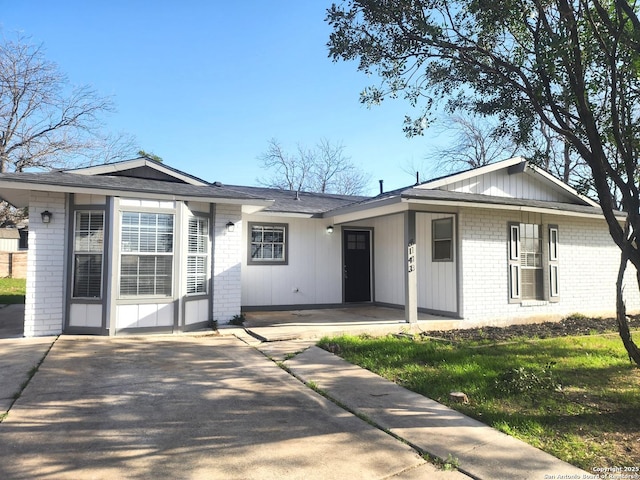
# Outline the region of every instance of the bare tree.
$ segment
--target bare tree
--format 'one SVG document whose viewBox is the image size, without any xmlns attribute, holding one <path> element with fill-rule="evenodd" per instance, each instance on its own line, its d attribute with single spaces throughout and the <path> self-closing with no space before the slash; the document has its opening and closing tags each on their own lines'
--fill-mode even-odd
<svg viewBox="0 0 640 480">
<path fill-rule="evenodd" d="M 450 144 L 427 154 L 427 159 L 434 163 L 439 171 L 453 172 L 465 169 L 476 168 L 501 160 L 512 157 L 517 153 L 518 147 L 509 136 L 503 135 L 500 129 L 487 118 L 476 117 L 469 115 L 458 114 L 449 116 L 444 120 L 441 130 L 449 133 L 452 137 Z"/>
<path fill-rule="evenodd" d="M 332 144 L 328 139 L 321 139 L 315 149 L 308 149 L 298 143 L 295 154 L 287 153 L 276 139 L 271 139 L 268 143 L 268 149 L 259 157 L 262 167 L 271 172 L 271 176 L 265 179 L 258 179 L 259 183 L 276 188 L 298 191 L 310 191 L 315 192 L 358 195 L 364 191 L 369 180 L 368 175 L 353 165 L 349 157 L 344 156 L 344 146 L 340 143 Z"/>
<path fill-rule="evenodd" d="M 258 180 L 261 184 L 276 188 L 295 191 L 301 191 L 307 186 L 313 165 L 315 161 L 313 152 L 306 150 L 299 144 L 297 148 L 297 154 L 293 155 L 286 153 L 277 139 L 271 139 L 268 143 L 267 151 L 260 155 L 259 159 L 263 168 L 270 171 L 271 175 L 268 179 Z"/>
<path fill-rule="evenodd" d="M 102 126 L 100 119 L 102 115 L 113 110 L 112 99 L 99 96 L 90 86 L 71 87 L 67 77 L 61 72 L 56 64 L 46 59 L 42 47 L 28 43 L 28 39 L 21 36 L 14 41 L 6 39 L 0 46 L 0 172 L 19 171 L 32 167 L 53 168 L 65 166 L 69 161 L 79 155 L 89 156 L 95 152 L 100 139 L 99 130 Z"/>
</svg>

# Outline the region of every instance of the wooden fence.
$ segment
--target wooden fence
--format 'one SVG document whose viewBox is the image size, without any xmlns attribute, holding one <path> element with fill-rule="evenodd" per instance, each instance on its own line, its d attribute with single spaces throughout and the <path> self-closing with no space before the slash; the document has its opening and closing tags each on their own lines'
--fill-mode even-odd
<svg viewBox="0 0 640 480">
<path fill-rule="evenodd" d="M 0 252 L 0 278 L 4 277 L 21 278 L 26 278 L 27 264 L 27 251 L 22 251 L 20 252 Z"/>
</svg>

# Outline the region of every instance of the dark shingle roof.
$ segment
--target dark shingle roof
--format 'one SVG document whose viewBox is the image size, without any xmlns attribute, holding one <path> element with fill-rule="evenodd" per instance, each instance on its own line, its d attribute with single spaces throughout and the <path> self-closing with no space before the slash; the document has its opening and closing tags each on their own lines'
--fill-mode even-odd
<svg viewBox="0 0 640 480">
<path fill-rule="evenodd" d="M 489 208 L 493 205 L 517 206 L 553 210 L 557 210 L 559 214 L 564 212 L 571 213 L 579 213 L 591 215 L 602 215 L 602 209 L 597 207 L 559 202 L 523 199 L 458 192 L 436 189 L 430 189 L 407 187 L 383 193 L 375 197 L 365 199 L 351 206 L 355 210 L 364 210 L 369 207 L 373 207 L 377 202 L 395 198 L 399 200 L 403 199 L 410 200 L 419 200 L 439 202 L 456 202 L 462 204 L 466 203 L 485 204 Z M 614 211 L 615 215 L 622 216 L 625 212 Z"/>
<path fill-rule="evenodd" d="M 276 201 L 273 205 L 265 209 L 265 211 L 272 212 L 294 213 L 307 214 L 321 214 L 327 211 L 353 204 L 369 198 L 369 197 L 346 195 L 329 194 L 306 192 L 299 192 L 263 187 L 233 186 L 228 187 L 233 190 L 269 199 Z"/>
<path fill-rule="evenodd" d="M 24 183 L 36 185 L 42 185 L 59 186 L 73 188 L 89 188 L 98 190 L 153 194 L 170 195 L 188 197 L 248 200 L 266 200 L 263 197 L 224 186 L 212 185 L 201 186 L 131 177 L 102 175 L 84 175 L 60 172 L 30 173 L 8 173 L 0 174 L 0 180 L 9 180 L 16 183 Z"/>
</svg>

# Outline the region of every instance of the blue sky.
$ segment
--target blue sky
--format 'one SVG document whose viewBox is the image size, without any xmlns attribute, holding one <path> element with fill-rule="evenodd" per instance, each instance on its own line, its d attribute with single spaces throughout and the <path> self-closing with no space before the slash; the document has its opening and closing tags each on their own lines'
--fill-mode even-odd
<svg viewBox="0 0 640 480">
<path fill-rule="evenodd" d="M 413 178 L 402 170 L 410 163 L 421 163 L 429 150 L 442 141 L 434 130 L 422 137 L 407 139 L 402 131 L 403 115 L 412 113 L 409 104 L 400 100 L 369 109 L 359 103 L 359 91 L 378 80 L 357 72 L 355 63 L 331 62 L 326 45 L 330 31 L 323 18 L 330 2 L 290 0 L 260 1 L 172 1 L 112 0 L 108 2 L 70 1 L 0 0 L 0 33 L 9 38 L 19 31 L 44 46 L 47 58 L 57 63 L 74 84 L 91 84 L 100 94 L 114 97 L 118 112 L 107 118 L 107 129 L 116 132 L 125 132 L 135 136 L 142 149 L 159 154 L 167 164 L 208 180 L 232 184 L 254 185 L 261 174 L 257 157 L 266 150 L 268 141 L 274 137 L 292 152 L 298 143 L 311 147 L 322 138 L 341 143 L 354 164 L 371 173 L 371 193 L 376 193 L 379 179 L 385 179 L 385 190 L 411 184 Z"/>
</svg>

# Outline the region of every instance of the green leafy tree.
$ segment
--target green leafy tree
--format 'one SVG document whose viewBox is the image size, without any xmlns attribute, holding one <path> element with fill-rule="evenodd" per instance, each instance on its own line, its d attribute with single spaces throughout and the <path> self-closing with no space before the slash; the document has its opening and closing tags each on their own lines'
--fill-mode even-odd
<svg viewBox="0 0 640 480">
<path fill-rule="evenodd" d="M 157 155 L 152 152 L 146 152 L 146 151 L 142 149 L 138 151 L 138 155 L 159 163 L 163 163 L 163 158 L 158 155 Z"/>
<path fill-rule="evenodd" d="M 637 3 L 624 0 L 349 0 L 328 9 L 327 20 L 332 29 L 328 46 L 333 60 L 358 61 L 359 70 L 380 76 L 381 82 L 364 90 L 360 99 L 367 104 L 376 104 L 389 97 L 404 97 L 420 111 L 417 116 L 404 118 L 407 135 L 421 134 L 429 124 L 434 107 L 441 103 L 451 112 L 465 110 L 477 114 L 498 116 L 504 133 L 512 136 L 516 144 L 527 144 L 538 123 L 560 137 L 586 164 L 612 238 L 622 252 L 618 280 L 617 317 L 623 342 L 631 358 L 640 365 L 640 352 L 630 336 L 622 294 L 622 278 L 629 260 L 640 272 L 640 249 L 636 237 L 640 229 L 640 189 L 638 183 L 638 164 L 640 157 L 640 25 Z M 614 214 L 618 202 L 626 213 L 626 224 L 621 226 Z"/>
</svg>

